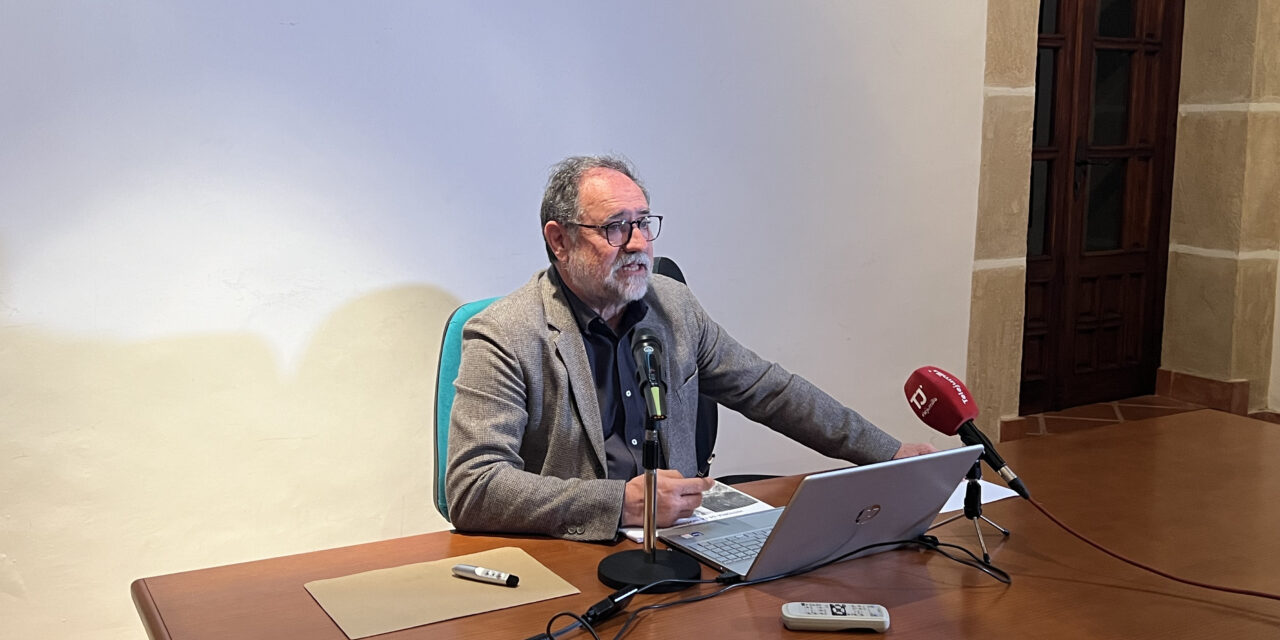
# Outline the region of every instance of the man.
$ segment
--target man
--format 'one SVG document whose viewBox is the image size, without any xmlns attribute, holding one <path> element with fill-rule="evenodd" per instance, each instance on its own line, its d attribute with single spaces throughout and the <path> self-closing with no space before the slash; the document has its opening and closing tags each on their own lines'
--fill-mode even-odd
<svg viewBox="0 0 1280 640">
<path fill-rule="evenodd" d="M 614 539 L 618 527 L 642 524 L 644 484 L 640 456 L 645 413 L 630 348 L 630 335 L 641 327 L 656 333 L 665 351 L 668 416 L 660 425 L 663 468 L 658 474 L 657 524 L 662 527 L 691 514 L 713 481 L 695 476 L 695 419 L 700 392 L 824 454 L 862 464 L 934 451 L 928 444 L 902 444 L 808 382 L 747 350 L 711 320 L 684 284 L 651 273 L 654 241 L 661 230 L 662 217 L 650 213 L 647 193 L 624 161 L 606 157 L 573 157 L 558 164 L 549 180 L 542 206 L 543 237 L 553 266 L 467 322 L 451 420 L 446 488 L 452 523 L 460 530 L 535 533 L 584 540 Z"/>
</svg>

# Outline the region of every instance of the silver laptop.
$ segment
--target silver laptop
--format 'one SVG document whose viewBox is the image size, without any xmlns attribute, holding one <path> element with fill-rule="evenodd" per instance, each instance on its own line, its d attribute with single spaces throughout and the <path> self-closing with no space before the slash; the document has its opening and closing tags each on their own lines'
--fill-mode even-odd
<svg viewBox="0 0 1280 640">
<path fill-rule="evenodd" d="M 916 538 L 928 528 L 941 508 L 979 456 L 983 447 L 976 445 L 946 451 L 809 475 L 802 481 L 786 507 L 714 521 L 677 526 L 659 531 L 659 539 L 722 571 L 733 571 L 750 580 L 770 577 L 824 562 L 869 544 Z M 850 557 L 860 557 L 896 547 L 886 546 L 867 550 Z"/>
</svg>

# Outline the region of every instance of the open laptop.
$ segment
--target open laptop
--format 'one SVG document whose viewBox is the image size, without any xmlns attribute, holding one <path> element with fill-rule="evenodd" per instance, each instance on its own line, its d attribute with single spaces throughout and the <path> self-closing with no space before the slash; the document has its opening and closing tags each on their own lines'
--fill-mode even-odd
<svg viewBox="0 0 1280 640">
<path fill-rule="evenodd" d="M 982 452 L 980 444 L 941 452 L 814 474 L 803 479 L 786 507 L 719 520 L 678 526 L 659 531 L 659 539 L 722 571 L 732 571 L 749 580 L 771 577 L 827 561 L 869 544 L 916 538 L 930 526 L 941 508 Z M 895 548 L 886 545 L 861 552 L 857 557 Z"/>
</svg>

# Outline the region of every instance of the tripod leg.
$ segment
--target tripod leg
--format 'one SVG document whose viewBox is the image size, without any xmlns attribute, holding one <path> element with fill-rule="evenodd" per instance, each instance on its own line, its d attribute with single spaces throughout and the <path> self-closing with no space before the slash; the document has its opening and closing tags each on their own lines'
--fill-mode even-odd
<svg viewBox="0 0 1280 640">
<path fill-rule="evenodd" d="M 1010 535 L 1010 531 L 1004 528 L 985 516 L 986 515 L 980 515 L 979 517 L 997 530 L 1001 532 L 1006 537 Z"/>
<path fill-rule="evenodd" d="M 958 519 L 964 517 L 963 511 L 930 526 L 928 530 L 931 530 L 940 527 Z"/>
<path fill-rule="evenodd" d="M 982 552 L 983 562 L 990 564 L 990 557 L 983 535 L 979 526 L 979 519 L 973 519 L 972 521 L 974 524 L 975 528 Z"/>
</svg>

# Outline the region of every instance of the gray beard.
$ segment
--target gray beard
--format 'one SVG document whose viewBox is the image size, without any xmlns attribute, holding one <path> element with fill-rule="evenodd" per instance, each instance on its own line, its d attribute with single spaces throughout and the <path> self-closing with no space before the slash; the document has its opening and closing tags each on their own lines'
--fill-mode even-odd
<svg viewBox="0 0 1280 640">
<path fill-rule="evenodd" d="M 645 253 L 634 253 L 632 254 L 622 254 L 610 267 L 609 273 L 600 285 L 603 294 L 611 299 L 603 301 L 605 306 L 620 305 L 639 300 L 646 294 L 652 277 L 651 261 Z M 645 279 L 624 283 L 617 272 L 623 267 L 637 263 L 645 265 Z M 589 273 L 581 262 L 570 260 L 567 266 L 573 281 L 579 283 L 589 283 L 595 277 Z"/>
<path fill-rule="evenodd" d="M 652 273 L 650 260 L 646 254 L 638 253 L 634 254 L 624 254 L 624 258 L 613 266 L 608 277 L 605 282 L 607 289 L 626 302 L 640 300 L 646 294 L 651 281 Z M 625 285 L 618 275 L 618 269 L 633 264 L 642 264 L 646 267 L 644 280 L 636 281 L 629 285 Z"/>
</svg>

